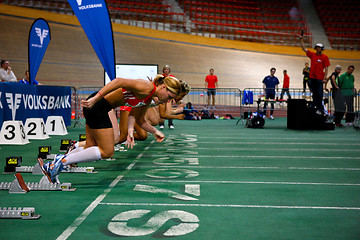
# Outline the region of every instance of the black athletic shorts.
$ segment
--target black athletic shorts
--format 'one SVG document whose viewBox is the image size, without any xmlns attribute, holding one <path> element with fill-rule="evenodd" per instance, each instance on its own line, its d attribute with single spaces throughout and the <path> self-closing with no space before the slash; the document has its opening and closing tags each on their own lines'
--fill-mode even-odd
<svg viewBox="0 0 360 240">
<path fill-rule="evenodd" d="M 216 95 L 216 89 L 214 88 L 208 88 L 207 90 L 207 94 L 208 96 L 212 95 Z"/>
<path fill-rule="evenodd" d="M 112 108 L 105 98 L 103 98 L 97 102 L 91 109 L 83 107 L 83 113 L 85 117 L 86 121 L 86 123 L 90 128 L 95 129 L 99 129 L 112 128 L 112 124 L 109 117 L 108 113 Z M 87 99 L 91 98 L 97 94 L 97 92 L 91 94 Z"/>
</svg>

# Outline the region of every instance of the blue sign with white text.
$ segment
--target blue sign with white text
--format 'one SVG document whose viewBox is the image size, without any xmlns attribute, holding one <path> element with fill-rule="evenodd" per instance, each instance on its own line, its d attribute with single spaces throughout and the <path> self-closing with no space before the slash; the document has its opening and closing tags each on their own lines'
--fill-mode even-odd
<svg viewBox="0 0 360 240">
<path fill-rule="evenodd" d="M 112 27 L 107 6 L 104 0 L 68 0 L 68 1 L 72 8 L 98 57 L 104 68 L 111 80 L 112 80 L 116 77 L 115 70 L 115 58 L 114 47 L 113 34 Z"/>
<path fill-rule="evenodd" d="M 0 83 L 0 126 L 2 126 L 3 121 L 12 120 L 21 120 L 24 124 L 27 118 L 43 118 L 44 122 L 46 122 L 48 116 L 62 116 L 66 126 L 71 125 L 71 88 L 69 87 L 43 86 L 45 85 L 35 86 L 26 84 L 12 83 Z"/>
<path fill-rule="evenodd" d="M 48 24 L 46 20 L 39 18 L 34 21 L 30 29 L 28 44 L 28 59 L 30 78 L 31 85 L 35 79 L 41 63 L 51 39 L 50 29 Z"/>
</svg>

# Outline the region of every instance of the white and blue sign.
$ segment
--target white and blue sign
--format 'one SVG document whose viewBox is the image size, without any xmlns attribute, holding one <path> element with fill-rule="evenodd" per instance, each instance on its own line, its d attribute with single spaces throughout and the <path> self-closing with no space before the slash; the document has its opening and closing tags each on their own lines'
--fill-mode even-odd
<svg viewBox="0 0 360 240">
<path fill-rule="evenodd" d="M 35 79 L 41 63 L 51 39 L 50 29 L 48 24 L 46 20 L 39 18 L 34 21 L 30 29 L 28 44 L 28 59 L 30 78 L 30 84 L 32 84 Z"/>
<path fill-rule="evenodd" d="M 2 127 L 3 121 L 14 120 L 21 120 L 24 124 L 27 118 L 43 118 L 44 122 L 46 122 L 48 116 L 62 116 L 66 125 L 67 126 L 71 125 L 71 88 L 69 87 L 43 86 L 45 85 L 36 86 L 25 84 L 12 83 L 0 83 L 0 125 Z"/>
<path fill-rule="evenodd" d="M 115 58 L 114 47 L 113 34 L 112 27 L 107 6 L 104 0 L 68 0 L 68 1 L 72 8 L 98 57 L 104 68 L 111 80 L 116 77 L 115 72 Z"/>
</svg>

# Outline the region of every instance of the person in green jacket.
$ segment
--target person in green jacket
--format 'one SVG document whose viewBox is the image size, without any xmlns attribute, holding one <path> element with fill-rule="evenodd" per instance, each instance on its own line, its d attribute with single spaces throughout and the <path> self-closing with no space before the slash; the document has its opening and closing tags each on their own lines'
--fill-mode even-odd
<svg viewBox="0 0 360 240">
<path fill-rule="evenodd" d="M 353 125 L 354 117 L 354 101 L 355 91 L 354 84 L 355 80 L 353 74 L 352 74 L 354 70 L 355 69 L 353 65 L 350 65 L 345 73 L 340 76 L 339 78 L 339 82 L 338 86 L 339 86 L 344 97 L 345 103 L 347 108 L 345 121 L 347 125 Z"/>
</svg>

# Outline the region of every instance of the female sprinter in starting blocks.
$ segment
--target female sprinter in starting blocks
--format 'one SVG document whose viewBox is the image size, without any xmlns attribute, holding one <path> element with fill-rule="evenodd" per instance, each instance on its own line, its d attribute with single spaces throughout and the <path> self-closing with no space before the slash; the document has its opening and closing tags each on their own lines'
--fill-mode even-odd
<svg viewBox="0 0 360 240">
<path fill-rule="evenodd" d="M 116 78 L 106 85 L 98 92 L 94 93 L 86 100 L 82 100 L 81 104 L 86 121 L 86 145 L 83 151 L 66 155 L 57 155 L 54 161 L 44 164 L 41 158 L 38 159 L 41 169 L 51 182 L 59 182 L 58 176 L 64 167 L 70 164 L 99 160 L 102 158 L 107 158 L 112 156 L 114 152 L 114 133 L 108 112 L 113 109 L 119 106 L 129 106 L 133 108 L 140 108 L 134 114 L 130 114 L 128 120 L 128 124 L 127 146 L 133 148 L 135 143 L 133 134 L 135 121 L 136 118 L 140 127 L 153 134 L 158 142 L 162 142 L 165 136 L 158 130 L 149 124 L 145 119 L 145 115 L 152 99 L 157 99 L 158 103 L 165 103 L 181 94 L 182 88 L 180 81 L 173 77 L 166 77 L 158 76 L 151 82 L 140 79 L 130 79 Z"/>
</svg>

